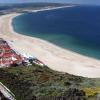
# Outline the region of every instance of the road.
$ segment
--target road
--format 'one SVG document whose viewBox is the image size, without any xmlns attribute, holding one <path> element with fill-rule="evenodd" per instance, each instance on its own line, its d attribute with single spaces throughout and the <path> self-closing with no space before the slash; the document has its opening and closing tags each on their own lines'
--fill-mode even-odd
<svg viewBox="0 0 100 100">
<path fill-rule="evenodd" d="M 16 100 L 14 97 L 16 96 L 5 86 L 0 82 L 0 90 L 6 98 L 10 99 L 11 100 Z"/>
</svg>

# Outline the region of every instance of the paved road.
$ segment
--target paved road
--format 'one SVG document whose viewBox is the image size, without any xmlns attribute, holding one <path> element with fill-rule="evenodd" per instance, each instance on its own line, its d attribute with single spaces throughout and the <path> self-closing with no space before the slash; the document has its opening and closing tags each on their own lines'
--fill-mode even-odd
<svg viewBox="0 0 100 100">
<path fill-rule="evenodd" d="M 15 97 L 13 93 L 5 86 L 0 82 L 0 90 L 6 98 L 10 99 L 11 100 L 17 100 L 13 97 Z"/>
</svg>

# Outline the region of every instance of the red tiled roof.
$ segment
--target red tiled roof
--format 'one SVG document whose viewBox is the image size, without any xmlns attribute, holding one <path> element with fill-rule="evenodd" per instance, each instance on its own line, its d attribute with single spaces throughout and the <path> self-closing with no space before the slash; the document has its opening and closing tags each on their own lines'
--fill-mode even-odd
<svg viewBox="0 0 100 100">
<path fill-rule="evenodd" d="M 0 63 L 0 64 L 4 63 L 2 64 L 9 65 L 13 63 L 20 63 L 22 61 L 22 57 L 19 55 L 15 53 L 17 52 L 11 52 L 13 51 L 11 47 L 9 46 L 7 42 L 2 39 L 0 39 L 0 50 L 3 50 L 4 51 L 1 56 Z M 12 58 L 13 56 L 15 59 L 14 61 Z"/>
<path fill-rule="evenodd" d="M 14 54 L 10 53 L 5 53 L 4 52 L 3 57 L 10 57 Z"/>
</svg>

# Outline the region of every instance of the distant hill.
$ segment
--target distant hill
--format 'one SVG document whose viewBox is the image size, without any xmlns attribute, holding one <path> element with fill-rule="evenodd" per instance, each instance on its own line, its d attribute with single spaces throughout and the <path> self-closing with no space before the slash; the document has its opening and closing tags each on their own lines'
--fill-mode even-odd
<svg viewBox="0 0 100 100">
<path fill-rule="evenodd" d="M 34 10 L 47 8 L 50 7 L 48 8 L 59 7 L 72 5 L 74 4 L 67 4 L 53 3 L 21 3 L 19 4 L 0 4 L 0 15 L 8 14 L 13 12 L 22 13 L 26 13 L 28 10 L 28 12 L 32 10 L 33 11 Z"/>
<path fill-rule="evenodd" d="M 49 7 L 47 6 L 55 7 L 62 6 L 73 5 L 71 4 L 67 4 L 53 3 L 23 3 L 19 4 L 1 4 L 0 6 L 0 10 L 4 10 L 13 9 L 27 9 L 31 8 L 31 9 L 43 7 Z"/>
</svg>

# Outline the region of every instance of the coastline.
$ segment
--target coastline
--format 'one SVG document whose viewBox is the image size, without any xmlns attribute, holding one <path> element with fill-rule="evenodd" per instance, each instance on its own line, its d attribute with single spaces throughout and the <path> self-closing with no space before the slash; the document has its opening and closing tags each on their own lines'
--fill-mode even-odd
<svg viewBox="0 0 100 100">
<path fill-rule="evenodd" d="M 75 5 L 71 5 L 73 6 L 65 6 L 57 7 L 47 8 L 36 10 L 31 11 L 33 12 L 38 12 L 43 11 L 54 10 L 64 8 L 75 7 Z"/>
<path fill-rule="evenodd" d="M 39 39 L 40 38 L 31 37 L 19 34 L 19 33 L 14 32 L 13 28 L 11 24 L 14 17 L 21 15 L 17 13 L 13 13 L 15 14 L 10 14 L 1 16 L 0 19 L 0 38 L 3 38 L 8 41 L 13 48 L 17 51 L 22 54 L 23 53 L 27 53 L 33 56 L 35 56 L 41 60 L 52 69 L 58 71 L 62 72 L 66 72 L 72 74 L 85 77 L 94 78 L 100 78 L 100 60 L 95 60 L 97 59 L 87 57 L 64 49 L 57 46 L 46 41 Z"/>
</svg>

